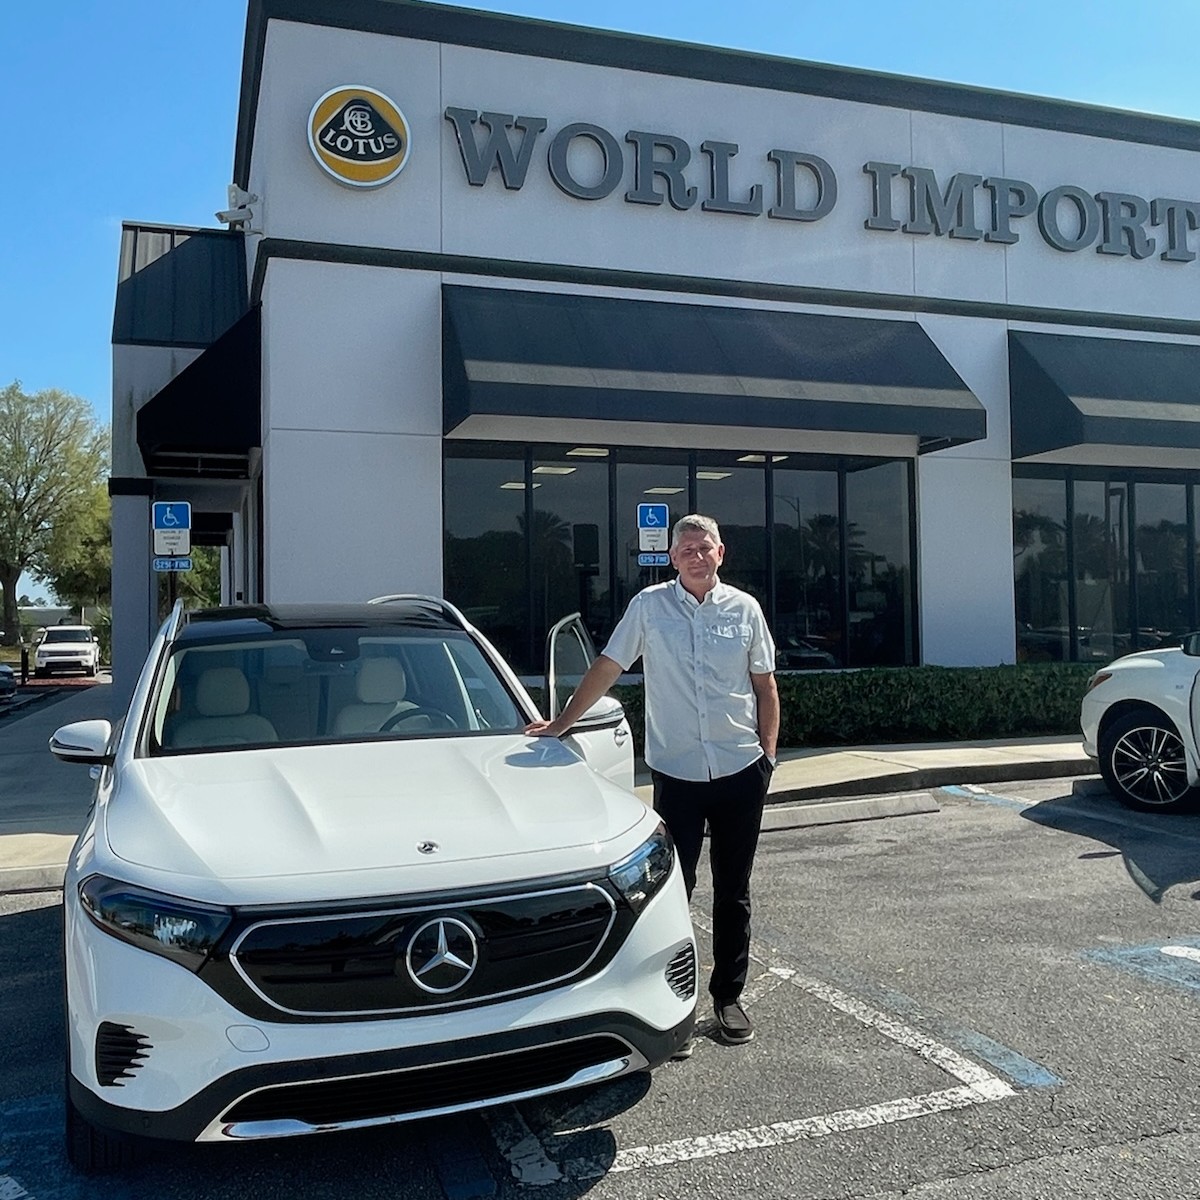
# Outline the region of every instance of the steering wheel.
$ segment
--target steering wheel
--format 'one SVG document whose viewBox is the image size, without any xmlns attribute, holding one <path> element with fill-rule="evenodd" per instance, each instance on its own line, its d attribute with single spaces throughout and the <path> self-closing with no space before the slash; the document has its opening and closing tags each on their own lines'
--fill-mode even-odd
<svg viewBox="0 0 1200 1200">
<path fill-rule="evenodd" d="M 392 731 L 397 725 L 414 718 L 425 717 L 436 728 L 458 729 L 458 723 L 446 712 L 438 708 L 426 706 L 417 706 L 400 711 L 390 717 L 380 728 L 379 733 Z"/>
</svg>

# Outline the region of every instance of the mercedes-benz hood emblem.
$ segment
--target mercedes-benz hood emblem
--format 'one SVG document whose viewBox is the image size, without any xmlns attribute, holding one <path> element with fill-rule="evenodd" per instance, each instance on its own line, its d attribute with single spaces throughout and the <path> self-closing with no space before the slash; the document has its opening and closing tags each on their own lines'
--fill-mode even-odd
<svg viewBox="0 0 1200 1200">
<path fill-rule="evenodd" d="M 418 988 L 432 994 L 446 994 L 459 990 L 472 977 L 478 964 L 478 944 L 474 933 L 463 921 L 453 918 L 441 917 L 427 921 L 416 930 L 409 941 L 405 958 L 409 976 Z"/>
</svg>

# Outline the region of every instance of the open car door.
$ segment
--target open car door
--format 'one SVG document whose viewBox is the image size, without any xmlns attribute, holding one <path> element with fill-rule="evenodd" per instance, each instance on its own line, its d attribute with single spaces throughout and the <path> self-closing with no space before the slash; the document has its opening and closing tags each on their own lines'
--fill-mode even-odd
<svg viewBox="0 0 1200 1200">
<path fill-rule="evenodd" d="M 633 747 L 630 727 L 620 701 L 607 695 L 596 702 L 579 720 L 565 739 L 594 770 L 629 790 L 634 787 Z M 551 720 L 562 712 L 596 655 L 593 643 L 580 615 L 576 612 L 557 622 L 547 635 L 545 688 L 547 715 Z"/>
</svg>

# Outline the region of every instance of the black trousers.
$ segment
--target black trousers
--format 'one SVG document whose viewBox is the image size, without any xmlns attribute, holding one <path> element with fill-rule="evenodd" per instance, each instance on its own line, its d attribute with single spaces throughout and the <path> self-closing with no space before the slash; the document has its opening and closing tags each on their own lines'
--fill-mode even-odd
<svg viewBox="0 0 1200 1200">
<path fill-rule="evenodd" d="M 748 973 L 751 911 L 750 880 L 760 829 L 763 807 L 773 769 L 765 755 L 750 766 L 733 775 L 703 782 L 685 781 L 652 770 L 654 809 L 662 818 L 675 842 L 690 899 L 696 883 L 696 874 L 707 823 L 710 836 L 709 854 L 713 886 L 713 939 L 714 971 L 708 988 L 718 1004 L 737 999 L 744 987 Z"/>
</svg>

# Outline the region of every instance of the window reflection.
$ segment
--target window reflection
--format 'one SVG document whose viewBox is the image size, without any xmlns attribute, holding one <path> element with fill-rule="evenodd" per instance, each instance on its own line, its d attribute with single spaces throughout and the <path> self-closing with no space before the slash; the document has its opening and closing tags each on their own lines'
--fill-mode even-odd
<svg viewBox="0 0 1200 1200">
<path fill-rule="evenodd" d="M 1066 532 L 1066 481 L 1060 480 L 1015 478 L 1013 482 L 1015 611 L 1017 630 L 1017 658 L 1021 662 L 1066 661 L 1071 657 L 1068 609 L 1068 578 Z"/>
<path fill-rule="evenodd" d="M 535 458 L 531 477 L 541 486 L 535 491 L 530 541 L 534 575 L 533 618 L 535 629 L 546 630 L 564 616 L 578 611 L 597 645 L 605 641 L 612 628 L 609 570 L 608 463 L 595 458 L 563 457 Z"/>
<path fill-rule="evenodd" d="M 777 469 L 773 472 L 774 542 L 776 588 L 774 630 L 778 651 L 778 666 L 782 669 L 807 669 L 838 666 L 844 663 L 841 586 L 841 532 L 836 471 L 808 471 Z"/>
<path fill-rule="evenodd" d="M 1127 525 L 1127 485 L 1120 482 L 1096 481 L 1077 481 L 1074 486 L 1074 515 L 1072 524 L 1076 606 L 1080 660 L 1107 661 L 1132 649 L 1129 613 L 1129 567 Z"/>
<path fill-rule="evenodd" d="M 849 563 L 848 666 L 900 665 L 914 661 L 912 576 L 909 545 L 911 522 L 909 495 L 910 466 L 907 462 L 893 461 L 849 472 L 846 477 L 846 532 Z"/>
<path fill-rule="evenodd" d="M 1136 483 L 1135 490 L 1137 520 L 1136 535 L 1136 583 L 1138 607 L 1138 629 L 1134 638 L 1137 648 L 1149 648 L 1171 641 L 1189 630 L 1191 625 L 1188 580 L 1188 532 L 1186 490 L 1183 485 Z"/>
<path fill-rule="evenodd" d="M 726 550 L 726 561 L 719 571 L 722 581 L 752 594 L 765 609 L 767 602 L 767 582 L 765 496 L 765 472 L 760 468 L 735 467 L 705 458 L 698 466 L 696 473 L 697 510 L 717 521 Z"/>
<path fill-rule="evenodd" d="M 506 458 L 447 457 L 444 466 L 444 571 L 445 593 L 518 669 L 537 669 L 536 663 L 529 663 L 529 613 L 525 542 L 525 466 L 523 456 Z"/>
</svg>

